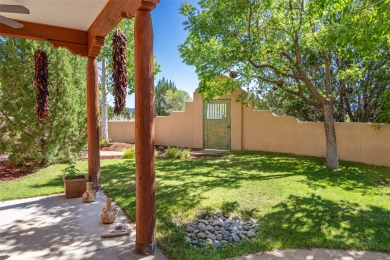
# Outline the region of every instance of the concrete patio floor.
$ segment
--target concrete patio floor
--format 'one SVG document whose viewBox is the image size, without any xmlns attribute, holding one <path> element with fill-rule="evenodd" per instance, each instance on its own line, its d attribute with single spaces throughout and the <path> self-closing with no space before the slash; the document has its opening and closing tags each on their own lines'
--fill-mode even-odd
<svg viewBox="0 0 390 260">
<path fill-rule="evenodd" d="M 95 202 L 88 204 L 83 202 L 81 198 L 67 199 L 62 195 L 58 195 L 0 202 L 0 260 L 9 259 L 92 259 L 167 259 L 158 248 L 155 255 L 146 257 L 134 254 L 133 250 L 135 246 L 135 225 L 131 225 L 132 230 L 129 236 L 106 239 L 100 237 L 103 232 L 108 230 L 111 225 L 105 225 L 100 222 L 100 212 L 104 206 L 105 193 L 99 192 Z M 116 223 L 130 223 L 124 213 L 120 209 Z"/>
</svg>

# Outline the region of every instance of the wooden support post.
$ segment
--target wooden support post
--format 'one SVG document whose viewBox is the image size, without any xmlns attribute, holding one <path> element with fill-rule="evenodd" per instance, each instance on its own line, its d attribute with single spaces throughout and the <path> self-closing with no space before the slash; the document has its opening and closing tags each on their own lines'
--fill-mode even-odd
<svg viewBox="0 0 390 260">
<path fill-rule="evenodd" d="M 98 84 L 98 70 L 96 57 L 89 56 L 87 62 L 87 113 L 88 135 L 88 171 L 89 181 L 93 182 L 93 186 L 94 190 L 100 190 L 100 162 L 99 139 L 99 123 L 98 125 L 99 115 Z"/>
<path fill-rule="evenodd" d="M 153 61 L 153 33 L 151 16 L 149 8 L 141 9 L 136 12 L 135 19 L 135 112 L 135 135 L 136 157 L 136 243 L 135 252 L 145 255 L 153 254 L 156 248 L 156 217 L 155 194 L 155 170 L 154 147 L 154 84 Z"/>
</svg>

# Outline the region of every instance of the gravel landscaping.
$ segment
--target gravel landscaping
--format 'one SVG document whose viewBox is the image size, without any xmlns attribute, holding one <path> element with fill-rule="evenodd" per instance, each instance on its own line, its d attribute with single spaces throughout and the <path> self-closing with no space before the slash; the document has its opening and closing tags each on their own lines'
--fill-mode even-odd
<svg viewBox="0 0 390 260">
<path fill-rule="evenodd" d="M 203 248 L 209 246 L 215 248 L 220 248 L 232 244 L 237 244 L 241 242 L 255 237 L 259 225 L 256 220 L 252 219 L 245 221 L 239 216 L 234 215 L 233 213 L 223 216 L 222 213 L 218 213 L 211 216 L 205 216 L 194 221 L 188 224 L 185 229 L 186 233 L 186 241 L 195 247 L 199 247 Z"/>
</svg>

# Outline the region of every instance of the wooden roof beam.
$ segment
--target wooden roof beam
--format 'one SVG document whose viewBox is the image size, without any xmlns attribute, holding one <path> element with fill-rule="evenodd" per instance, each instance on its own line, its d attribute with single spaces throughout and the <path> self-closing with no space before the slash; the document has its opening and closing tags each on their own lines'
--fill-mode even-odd
<svg viewBox="0 0 390 260">
<path fill-rule="evenodd" d="M 86 31 L 75 29 L 42 24 L 18 20 L 15 21 L 22 23 L 25 27 L 16 29 L 2 24 L 0 24 L 0 35 L 10 37 L 30 39 L 37 40 L 42 40 L 46 41 L 50 43 L 56 47 L 62 47 L 67 48 L 71 53 L 83 56 L 87 56 L 88 52 L 88 34 Z"/>
<path fill-rule="evenodd" d="M 147 9 L 152 10 L 160 0 L 109 0 L 91 25 L 88 30 L 88 56 L 96 56 L 99 54 L 102 43 L 102 39 L 104 43 L 104 38 L 120 23 L 123 18 L 130 18 L 135 17 L 135 14 L 138 9 Z"/>
</svg>

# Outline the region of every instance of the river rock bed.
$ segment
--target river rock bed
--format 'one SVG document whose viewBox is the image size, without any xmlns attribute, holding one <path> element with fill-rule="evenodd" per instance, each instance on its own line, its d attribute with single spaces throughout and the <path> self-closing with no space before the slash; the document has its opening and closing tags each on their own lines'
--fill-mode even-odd
<svg viewBox="0 0 390 260">
<path fill-rule="evenodd" d="M 205 216 L 191 222 L 185 226 L 185 237 L 186 241 L 194 246 L 203 248 L 209 246 L 215 248 L 220 248 L 232 244 L 237 244 L 243 241 L 252 239 L 256 234 L 259 225 L 256 220 L 252 219 L 245 221 L 239 216 L 232 214 L 228 216 L 224 216 L 218 213 L 211 216 Z"/>
</svg>

